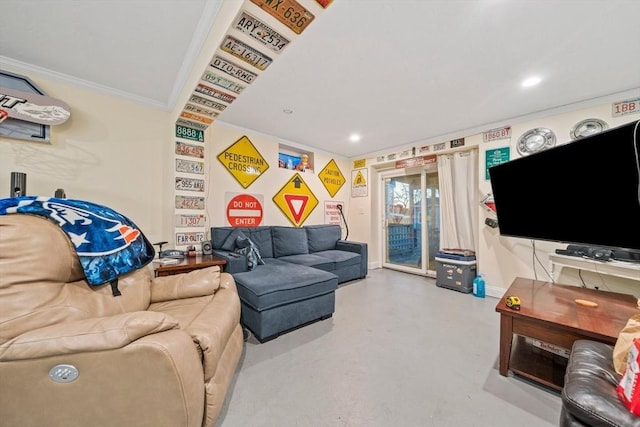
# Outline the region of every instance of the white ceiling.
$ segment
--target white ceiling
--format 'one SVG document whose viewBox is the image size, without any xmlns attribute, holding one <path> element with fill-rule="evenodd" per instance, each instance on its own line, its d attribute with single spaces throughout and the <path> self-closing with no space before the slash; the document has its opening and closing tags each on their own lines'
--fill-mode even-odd
<svg viewBox="0 0 640 427">
<path fill-rule="evenodd" d="M 217 119 L 223 122 L 348 157 L 361 157 L 407 146 L 441 142 L 558 111 L 640 95 L 640 0 L 334 0 Z M 242 0 L 2 0 L 0 34 L 0 64 L 39 72 L 166 109 L 173 108 L 223 2 L 241 7 Z M 526 89 L 519 87 L 522 79 L 535 74 L 544 79 L 540 85 Z M 363 135 L 356 145 L 347 141 L 353 131 Z M 283 109 L 292 109 L 294 114 L 283 114 Z"/>
</svg>

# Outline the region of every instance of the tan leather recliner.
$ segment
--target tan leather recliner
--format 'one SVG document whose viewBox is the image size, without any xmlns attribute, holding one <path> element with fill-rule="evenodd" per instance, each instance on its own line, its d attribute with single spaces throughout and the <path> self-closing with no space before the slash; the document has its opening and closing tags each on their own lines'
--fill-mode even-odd
<svg viewBox="0 0 640 427">
<path fill-rule="evenodd" d="M 240 303 L 232 276 L 213 267 L 173 276 L 153 278 L 150 265 L 120 277 L 118 285 L 122 295 L 114 298 L 109 284 L 93 288 L 84 281 L 83 269 L 68 238 L 58 226 L 46 219 L 26 214 L 0 215 L 0 425 L 13 427 L 42 426 L 137 426 L 212 426 L 217 418 L 240 358 L 244 344 L 240 318 Z"/>
</svg>

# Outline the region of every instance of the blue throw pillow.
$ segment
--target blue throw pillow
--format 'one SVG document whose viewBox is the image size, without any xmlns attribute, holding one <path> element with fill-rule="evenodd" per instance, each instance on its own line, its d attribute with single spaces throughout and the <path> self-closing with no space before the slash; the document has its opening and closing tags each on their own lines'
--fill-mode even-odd
<svg viewBox="0 0 640 427">
<path fill-rule="evenodd" d="M 257 246 L 248 238 L 244 236 L 238 236 L 235 243 L 236 247 L 234 252 L 246 256 L 248 269 L 251 270 L 255 269 L 259 264 L 265 264 L 261 257 Z"/>
<path fill-rule="evenodd" d="M 236 240 L 238 237 L 242 237 L 246 238 L 246 236 L 238 229 L 234 229 L 225 240 L 222 245 L 220 249 L 227 251 L 233 251 L 236 247 Z"/>
</svg>

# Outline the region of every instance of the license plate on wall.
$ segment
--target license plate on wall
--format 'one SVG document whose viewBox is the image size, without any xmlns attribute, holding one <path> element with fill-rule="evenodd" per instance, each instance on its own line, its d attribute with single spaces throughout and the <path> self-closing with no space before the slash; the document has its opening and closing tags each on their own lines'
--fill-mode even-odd
<svg viewBox="0 0 640 427">
<path fill-rule="evenodd" d="M 176 214 L 175 217 L 175 227 L 205 227 L 205 215 L 201 214 Z"/>
<path fill-rule="evenodd" d="M 203 131 L 207 129 L 208 126 L 205 124 L 199 123 L 185 119 L 180 117 L 176 120 L 176 124 L 182 126 Z M 175 136 L 182 137 L 184 136 L 177 135 Z"/>
<path fill-rule="evenodd" d="M 204 210 L 205 201 L 204 197 L 198 197 L 186 196 L 177 195 L 175 198 L 175 209 L 193 209 Z"/>
<path fill-rule="evenodd" d="M 231 81 L 207 70 L 202 76 L 202 80 L 213 84 L 233 92 L 239 95 L 245 88 L 245 86 Z"/>
<path fill-rule="evenodd" d="M 204 174 L 204 162 L 193 161 L 181 159 L 176 159 L 176 171 L 181 172 L 199 174 Z"/>
<path fill-rule="evenodd" d="M 186 232 L 184 233 L 176 233 L 176 245 L 194 245 L 200 243 L 204 241 L 204 232 Z"/>
<path fill-rule="evenodd" d="M 212 108 L 220 111 L 224 111 L 225 110 L 227 106 L 224 104 L 219 103 L 197 95 L 193 94 L 189 99 L 189 102 L 196 104 L 202 105 L 206 107 Z"/>
<path fill-rule="evenodd" d="M 176 137 L 187 139 L 195 141 L 204 142 L 204 134 L 202 130 L 194 129 L 180 125 L 181 124 L 176 124 Z"/>
<path fill-rule="evenodd" d="M 295 0 L 251 0 L 251 2 L 255 4 L 270 14 L 283 24 L 289 28 L 297 34 L 301 34 L 304 29 L 313 21 L 314 15 L 312 14 Z"/>
<path fill-rule="evenodd" d="M 175 154 L 180 155 L 193 157 L 200 158 L 204 158 L 204 146 L 200 146 L 191 144 L 184 143 L 176 140 Z"/>
<path fill-rule="evenodd" d="M 234 56 L 263 71 L 272 63 L 272 59 L 262 53 L 231 36 L 226 36 L 221 46 L 222 50 Z"/>
<path fill-rule="evenodd" d="M 276 52 L 280 52 L 285 47 L 289 44 L 289 40 L 282 36 L 276 31 L 259 20 L 243 11 L 237 20 L 234 25 L 236 29 L 248 35 L 266 46 L 270 49 Z"/>
<path fill-rule="evenodd" d="M 218 116 L 219 112 L 212 110 L 206 108 L 200 105 L 191 104 L 187 103 L 184 108 L 184 110 L 193 113 L 212 118 L 214 118 Z"/>
<path fill-rule="evenodd" d="M 209 96 L 213 98 L 218 99 L 230 103 L 234 101 L 237 98 L 233 96 L 226 93 L 210 87 L 203 84 L 197 84 L 195 91 L 198 93 Z"/>
<path fill-rule="evenodd" d="M 196 179 L 184 177 L 175 177 L 175 189 L 178 190 L 191 191 L 204 192 L 204 179 Z"/>
<path fill-rule="evenodd" d="M 246 83 L 250 84 L 258 75 L 245 69 L 230 61 L 228 61 L 218 56 L 214 56 L 213 60 L 210 65 L 214 68 L 219 70 Z"/>
</svg>

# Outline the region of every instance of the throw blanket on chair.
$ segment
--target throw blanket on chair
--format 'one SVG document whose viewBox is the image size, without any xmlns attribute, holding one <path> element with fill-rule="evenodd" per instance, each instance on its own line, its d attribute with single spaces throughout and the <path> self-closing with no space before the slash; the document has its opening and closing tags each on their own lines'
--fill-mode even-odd
<svg viewBox="0 0 640 427">
<path fill-rule="evenodd" d="M 4 199 L 0 199 L 0 214 L 31 214 L 47 218 L 60 226 L 74 246 L 84 271 L 87 282 L 94 286 L 110 282 L 114 296 L 120 295 L 117 285 L 118 276 L 143 267 L 153 260 L 155 253 L 153 247 L 135 224 L 126 217 L 107 207 L 84 201 L 46 197 L 25 196 Z"/>
</svg>

